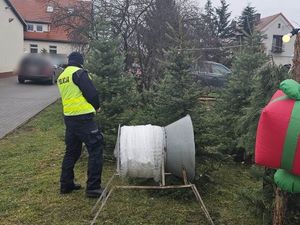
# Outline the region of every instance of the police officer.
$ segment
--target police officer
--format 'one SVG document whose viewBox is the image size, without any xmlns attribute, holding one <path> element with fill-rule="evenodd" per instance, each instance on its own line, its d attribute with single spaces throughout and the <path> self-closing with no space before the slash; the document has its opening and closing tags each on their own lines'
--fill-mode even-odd
<svg viewBox="0 0 300 225">
<path fill-rule="evenodd" d="M 84 62 L 83 56 L 78 52 L 72 52 L 68 58 L 68 65 L 59 77 L 57 83 L 62 99 L 64 118 L 66 128 L 65 139 L 66 149 L 62 165 L 62 169 L 60 181 L 61 184 L 60 189 L 61 194 L 65 194 L 81 189 L 80 185 L 74 183 L 74 167 L 81 154 L 82 147 L 82 143 L 85 143 L 89 154 L 88 161 L 88 165 L 86 195 L 88 197 L 99 197 L 102 192 L 101 183 L 102 163 L 103 165 L 102 152 L 103 137 L 97 125 L 93 120 L 95 113 L 100 111 L 100 106 L 98 94 L 86 70 L 84 70 L 82 66 Z"/>
</svg>

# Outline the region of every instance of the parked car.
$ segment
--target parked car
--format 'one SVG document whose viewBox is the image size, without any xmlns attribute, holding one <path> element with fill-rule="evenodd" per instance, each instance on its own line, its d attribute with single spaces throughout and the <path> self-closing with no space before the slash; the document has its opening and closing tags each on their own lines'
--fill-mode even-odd
<svg viewBox="0 0 300 225">
<path fill-rule="evenodd" d="M 55 84 L 56 81 L 59 75 L 62 71 L 63 70 L 60 66 L 60 65 L 55 64 L 53 60 L 50 57 L 39 54 L 32 54 L 24 57 L 21 61 L 17 72 L 18 78 L 19 83 L 25 83 L 26 80 L 37 81 L 46 81 L 50 83 L 51 85 Z"/>
<path fill-rule="evenodd" d="M 231 70 L 222 64 L 210 61 L 201 61 L 194 65 L 191 71 L 191 73 L 195 79 L 197 81 L 201 83 L 202 85 L 206 86 L 210 86 L 223 87 L 226 82 L 228 76 L 231 72 Z"/>
</svg>

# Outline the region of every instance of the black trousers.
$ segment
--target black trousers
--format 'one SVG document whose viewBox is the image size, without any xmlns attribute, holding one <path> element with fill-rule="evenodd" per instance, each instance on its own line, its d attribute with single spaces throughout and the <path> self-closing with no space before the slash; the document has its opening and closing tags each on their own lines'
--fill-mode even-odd
<svg viewBox="0 0 300 225">
<path fill-rule="evenodd" d="M 85 143 L 89 154 L 88 158 L 87 185 L 87 190 L 93 190 L 101 188 L 101 177 L 103 162 L 103 156 L 102 152 L 103 146 L 103 136 L 96 123 L 92 119 L 82 120 L 73 120 L 69 118 L 65 118 L 66 132 L 65 136 L 66 150 L 62 164 L 62 169 L 60 182 L 62 188 L 70 188 L 74 186 L 74 167 L 81 154 L 82 147 L 82 143 Z"/>
</svg>

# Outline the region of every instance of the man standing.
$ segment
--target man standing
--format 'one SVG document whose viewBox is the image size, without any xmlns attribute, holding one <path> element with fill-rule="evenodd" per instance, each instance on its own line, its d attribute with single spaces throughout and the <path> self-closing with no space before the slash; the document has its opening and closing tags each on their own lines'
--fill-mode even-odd
<svg viewBox="0 0 300 225">
<path fill-rule="evenodd" d="M 57 83 L 61 95 L 63 107 L 64 119 L 66 127 L 65 140 L 66 146 L 66 150 L 62 164 L 62 169 L 60 181 L 61 184 L 60 189 L 61 194 L 65 194 L 81 189 L 80 185 L 74 183 L 74 167 L 81 154 L 82 147 L 82 143 L 85 143 L 89 154 L 88 161 L 88 177 L 86 191 L 86 197 L 99 197 L 102 192 L 101 183 L 102 163 L 103 165 L 102 153 L 103 137 L 97 125 L 93 120 L 95 113 L 100 111 L 100 105 L 97 91 L 94 86 L 86 70 L 82 68 L 84 61 L 83 56 L 77 52 L 72 52 L 68 58 L 68 65 L 59 77 Z"/>
</svg>

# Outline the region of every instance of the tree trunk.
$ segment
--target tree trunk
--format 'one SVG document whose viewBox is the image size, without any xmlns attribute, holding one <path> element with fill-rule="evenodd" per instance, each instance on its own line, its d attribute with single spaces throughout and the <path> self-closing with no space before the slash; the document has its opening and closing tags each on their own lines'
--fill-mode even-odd
<svg viewBox="0 0 300 225">
<path fill-rule="evenodd" d="M 300 34 L 298 34 L 296 38 L 295 44 L 294 47 L 294 53 L 293 64 L 292 71 L 294 80 L 297 80 L 295 81 L 300 82 Z"/>
<path fill-rule="evenodd" d="M 276 196 L 275 197 L 275 203 L 273 215 L 273 225 L 284 225 L 285 223 L 285 217 L 287 201 L 287 197 L 285 193 L 283 192 L 278 188 L 277 188 L 275 192 Z"/>
</svg>

